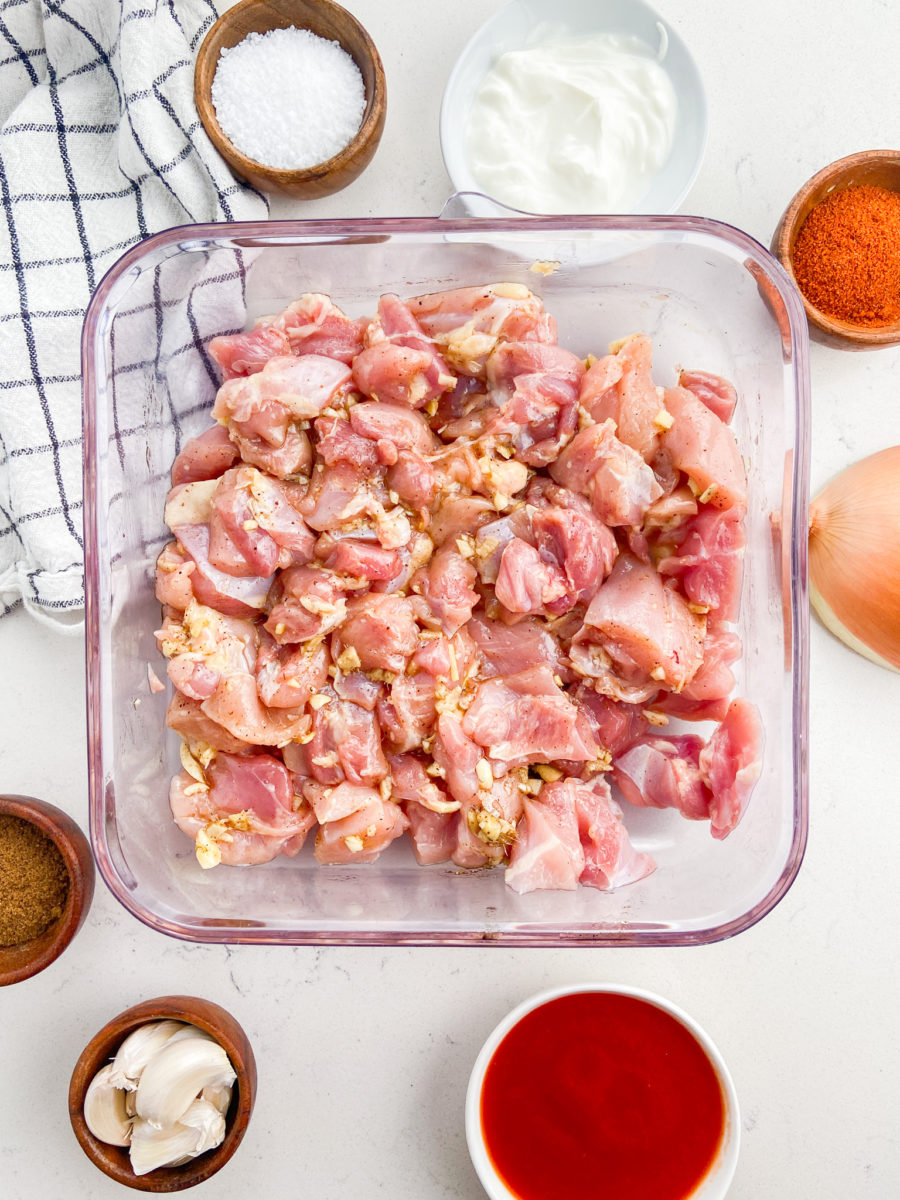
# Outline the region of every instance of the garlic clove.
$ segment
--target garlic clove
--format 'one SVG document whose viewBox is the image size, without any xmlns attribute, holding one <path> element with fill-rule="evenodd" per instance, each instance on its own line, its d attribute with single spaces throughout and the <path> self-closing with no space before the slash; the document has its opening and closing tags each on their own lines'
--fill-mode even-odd
<svg viewBox="0 0 900 1200">
<path fill-rule="evenodd" d="M 811 602 L 823 623 L 850 648 L 882 666 L 900 672 L 900 557 L 896 549 L 900 536 L 900 508 L 896 494 L 900 480 L 900 446 L 892 447 L 851 465 L 828 484 L 810 506 L 809 573 Z"/>
<path fill-rule="evenodd" d="M 226 1114 L 230 1106 L 232 1093 L 232 1087 L 228 1085 L 206 1086 L 202 1091 L 201 1099 L 207 1100 L 215 1106 L 220 1113 Z"/>
<path fill-rule="evenodd" d="M 180 1022 L 172 1020 L 162 1020 L 141 1026 L 135 1030 L 123 1041 L 112 1063 L 111 1081 L 116 1087 L 131 1091 L 136 1090 L 141 1075 L 148 1062 L 172 1037 L 183 1030 L 192 1028 Z"/>
<path fill-rule="evenodd" d="M 198 1131 L 199 1137 L 198 1147 L 195 1153 L 199 1154 L 216 1147 L 221 1144 L 225 1136 L 225 1120 L 223 1115 L 213 1103 L 206 1099 L 200 1098 L 191 1103 L 178 1122 Z"/>
<path fill-rule="evenodd" d="M 219 1044 L 204 1036 L 182 1038 L 164 1046 L 144 1068 L 137 1090 L 137 1114 L 158 1128 L 177 1123 L 204 1087 L 234 1084 L 236 1076 L 225 1051 Z"/>
<path fill-rule="evenodd" d="M 90 1082 L 83 1103 L 83 1114 L 89 1130 L 96 1138 L 110 1145 L 125 1146 L 130 1143 L 132 1123 L 126 1107 L 125 1092 L 111 1082 L 112 1063 L 103 1067 Z"/>
<path fill-rule="evenodd" d="M 176 1165 L 195 1156 L 202 1137 L 202 1132 L 195 1128 L 177 1123 L 161 1130 L 138 1116 L 134 1123 L 129 1154 L 133 1172 L 140 1176 L 161 1167 Z"/>
</svg>

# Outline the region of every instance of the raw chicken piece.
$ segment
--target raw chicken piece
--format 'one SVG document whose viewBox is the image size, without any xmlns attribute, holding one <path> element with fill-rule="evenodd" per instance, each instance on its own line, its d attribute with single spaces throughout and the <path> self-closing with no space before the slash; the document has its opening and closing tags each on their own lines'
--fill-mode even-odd
<svg viewBox="0 0 900 1200">
<path fill-rule="evenodd" d="M 465 534 L 473 535 L 485 524 L 496 518 L 496 511 L 489 499 L 478 496 L 467 497 L 452 495 L 438 497 L 438 509 L 432 516 L 429 528 L 429 534 L 435 546 L 439 547 L 446 543 L 455 543 L 456 539 Z"/>
<path fill-rule="evenodd" d="M 474 643 L 468 633 L 468 626 L 465 626 L 451 638 L 444 636 L 430 636 L 421 642 L 412 659 L 411 668 L 416 674 L 423 672 L 452 685 L 456 685 L 463 681 L 475 669 L 477 662 L 477 651 Z"/>
<path fill-rule="evenodd" d="M 324 294 L 306 293 L 276 316 L 274 323 L 287 337 L 292 353 L 298 355 L 323 355 L 349 365 L 362 348 L 364 331 L 368 321 L 364 318 L 352 320 Z"/>
<path fill-rule="evenodd" d="M 335 639 L 336 660 L 340 661 L 341 653 L 348 648 L 353 648 L 362 671 L 379 670 L 394 673 L 404 672 L 407 661 L 414 651 L 418 640 L 418 630 L 410 602 L 407 598 L 396 595 L 371 593 L 351 600 L 347 606 L 347 616 Z"/>
<path fill-rule="evenodd" d="M 525 799 L 524 816 L 519 826 L 517 838 L 510 851 L 510 862 L 505 874 L 505 883 L 513 890 L 521 894 L 538 889 L 574 890 L 585 867 L 585 856 L 581 841 L 573 796 L 565 789 L 542 788 L 539 800 Z"/>
<path fill-rule="evenodd" d="M 582 683 L 575 691 L 576 702 L 588 721 L 593 734 L 600 747 L 614 758 L 622 753 L 647 733 L 649 726 L 642 706 L 617 701 L 605 695 L 598 694 Z"/>
<path fill-rule="evenodd" d="M 256 665 L 256 676 L 257 688 L 262 703 L 268 707 L 297 708 L 305 704 L 311 695 L 323 687 L 328 679 L 329 656 L 326 648 L 322 646 L 315 649 L 293 645 L 280 646 L 266 631 L 262 629 Z"/>
<path fill-rule="evenodd" d="M 628 802 L 641 807 L 675 808 L 689 820 L 709 820 L 712 797 L 699 765 L 699 756 L 704 744 L 701 738 L 690 734 L 671 738 L 645 738 L 613 761 L 613 779 Z"/>
<path fill-rule="evenodd" d="M 597 369 L 597 376 L 586 373 L 579 402 L 597 423 L 611 418 L 615 423 L 617 438 L 635 450 L 647 461 L 652 461 L 658 447 L 661 426 L 656 419 L 666 410 L 662 397 L 651 378 L 652 343 L 647 336 L 637 335 L 626 339 L 617 352 L 616 358 L 622 370 L 621 377 L 610 386 L 602 386 L 607 378 L 612 378 L 616 371 L 601 360 L 591 370 Z"/>
<path fill-rule="evenodd" d="M 245 434 L 233 427 L 229 436 L 240 452 L 241 459 L 246 463 L 257 467 L 278 479 L 307 476 L 312 464 L 313 454 L 308 434 L 295 423 L 287 425 L 283 443 L 276 448 L 262 437 Z"/>
<path fill-rule="evenodd" d="M 210 522 L 210 561 L 219 569 L 238 575 L 268 575 L 278 566 L 282 567 L 309 562 L 313 555 L 315 539 L 296 506 L 302 500 L 303 491 L 295 484 L 276 480 L 252 467 L 242 466 L 225 473 L 219 481 L 213 501 Z"/>
<path fill-rule="evenodd" d="M 608 526 L 640 525 L 650 505 L 662 495 L 662 490 L 652 470 L 639 454 L 615 435 L 615 426 L 611 419 L 582 429 L 550 467 L 550 473 L 557 482 L 589 498 L 594 514 Z"/>
<path fill-rule="evenodd" d="M 558 566 L 543 561 L 536 547 L 515 536 L 504 546 L 494 587 L 497 600 L 511 613 L 544 615 L 566 611 L 574 605 L 574 598 L 570 598 L 567 580 Z"/>
<path fill-rule="evenodd" d="M 282 572 L 272 590 L 272 604 L 265 628 L 278 643 L 302 642 L 325 634 L 338 627 L 346 616 L 346 595 L 338 577 L 328 570 L 299 565 Z"/>
<path fill-rule="evenodd" d="M 726 423 L 730 421 L 737 403 L 737 394 L 733 385 L 728 381 L 718 376 L 700 371 L 687 371 L 681 370 L 678 380 L 679 386 L 692 392 L 700 400 L 721 420 Z"/>
<path fill-rule="evenodd" d="M 253 374 L 261 370 L 271 358 L 291 354 L 290 344 L 283 331 L 263 321 L 248 332 L 220 336 L 213 338 L 208 347 L 211 356 L 220 366 L 224 380 Z"/>
<path fill-rule="evenodd" d="M 155 594 L 162 605 L 184 612 L 191 600 L 195 598 L 191 584 L 191 575 L 197 566 L 176 540 L 165 544 L 156 561 Z"/>
<path fill-rule="evenodd" d="M 174 691 L 167 710 L 166 724 L 188 742 L 233 754 L 244 754 L 255 748 L 237 738 L 208 717 L 203 711 L 200 702 L 191 699 L 176 690 Z"/>
<path fill-rule="evenodd" d="M 605 670 L 611 666 L 613 674 L 627 685 L 635 685 L 639 693 L 653 684 L 679 692 L 695 675 L 702 660 L 702 648 L 705 626 L 703 618 L 691 612 L 682 596 L 665 585 L 659 575 L 652 567 L 624 554 L 619 556 L 610 576 L 600 588 L 585 615 L 585 625 L 576 636 L 571 655 L 573 665 L 580 674 L 597 679 L 600 690 L 617 698 L 647 699 L 652 692 L 631 697 L 610 692 Z"/>
<path fill-rule="evenodd" d="M 207 787 L 199 783 L 184 770 L 174 777 L 170 792 L 170 805 L 178 827 L 197 842 L 198 856 L 203 856 L 210 867 L 217 858 L 226 865 L 250 865 L 269 861 L 279 854 L 293 855 L 299 851 L 309 829 L 316 823 L 314 814 L 294 796 L 290 777 L 282 763 L 268 753 L 237 757 L 220 752 L 206 769 Z"/>
<path fill-rule="evenodd" d="M 734 621 L 738 617 L 743 571 L 744 536 L 743 511 L 740 507 L 721 510 L 702 504 L 698 513 L 668 537 L 678 534 L 673 554 L 662 559 L 657 567 L 661 575 L 679 578 L 689 600 L 713 611 L 721 621 Z"/>
<path fill-rule="evenodd" d="M 257 627 L 249 621 L 227 616 L 192 600 L 184 613 L 168 612 L 161 628 L 155 635 L 161 652 L 169 660 L 168 673 L 176 687 L 191 699 L 206 700 L 221 683 L 234 673 L 251 673 L 255 670 L 258 636 Z"/>
<path fill-rule="evenodd" d="M 716 839 L 724 839 L 740 822 L 754 787 L 761 774 L 763 741 L 762 725 L 757 707 L 740 697 L 732 702 L 724 719 L 699 754 L 699 768 L 712 793 L 710 808 L 711 832 Z"/>
<path fill-rule="evenodd" d="M 453 547 L 445 547 L 433 556 L 427 569 L 422 572 L 421 593 L 447 636 L 452 636 L 468 621 L 479 598 L 472 586 L 477 578 L 476 568 Z"/>
<path fill-rule="evenodd" d="M 413 451 L 425 456 L 435 448 L 435 439 L 423 417 L 404 405 L 372 401 L 357 404 L 350 409 L 349 418 L 352 430 L 359 436 L 375 443 L 383 455 L 382 442 L 393 448 L 394 455 L 381 458 L 390 466 L 396 459 L 396 455 L 402 450 Z"/>
<path fill-rule="evenodd" d="M 476 773 L 476 764 L 483 755 L 482 750 L 465 733 L 458 717 L 447 712 L 439 714 L 432 754 L 435 762 L 442 771 L 450 795 L 461 804 L 474 801 L 479 791 L 479 782 Z"/>
<path fill-rule="evenodd" d="M 289 429 L 295 421 L 313 419 L 339 396 L 345 394 L 350 378 L 350 368 L 333 359 L 311 354 L 297 358 L 281 357 L 270 359 L 259 373 L 243 378 L 233 378 L 226 381 L 218 391 L 213 409 L 213 416 L 231 431 L 247 437 L 258 437 L 275 448 L 283 446 Z"/>
<path fill-rule="evenodd" d="M 371 790 L 371 802 L 345 818 L 322 825 L 316 837 L 315 856 L 320 863 L 328 865 L 356 865 L 373 862 L 387 845 L 405 831 L 409 822 L 399 805 L 389 801 L 383 801 L 377 791 Z"/>
<path fill-rule="evenodd" d="M 585 373 L 580 391 L 580 404 L 589 415 L 607 405 L 614 405 L 617 399 L 615 391 L 616 386 L 622 378 L 624 371 L 624 362 L 618 355 L 610 353 L 594 361 Z"/>
<path fill-rule="evenodd" d="M 492 286 L 463 288 L 419 296 L 408 301 L 409 307 L 424 332 L 443 348 L 445 360 L 455 370 L 470 376 L 484 377 L 487 358 L 499 340 L 556 343 L 556 322 L 544 310 L 540 299 L 520 284 L 500 283 Z"/>
<path fill-rule="evenodd" d="M 416 858 L 420 865 L 431 865 L 448 861 L 457 848 L 458 841 L 457 834 L 459 819 L 457 812 L 445 813 L 438 813 L 424 806 L 413 798 L 406 801 L 404 806 L 409 825 L 409 831 Z"/>
<path fill-rule="evenodd" d="M 559 567 L 566 581 L 570 603 L 566 607 L 581 603 L 589 603 L 604 579 L 610 572 L 619 551 L 613 533 L 590 513 L 573 506 L 563 506 L 554 504 L 540 509 L 532 514 L 531 521 L 534 542 L 543 560 Z"/>
<path fill-rule="evenodd" d="M 332 688 L 322 688 L 319 695 L 328 702 L 313 711 L 313 739 L 300 748 L 285 747 L 286 764 L 293 770 L 299 770 L 302 762 L 297 750 L 304 750 L 308 775 L 321 784 L 336 784 L 344 781 L 357 785 L 373 786 L 388 774 L 388 765 L 382 749 L 379 724 L 375 713 L 350 702 L 338 699 Z"/>
<path fill-rule="evenodd" d="M 218 424 L 187 442 L 173 464 L 172 471 L 172 482 L 173 486 L 217 478 L 240 458 L 240 452 L 228 436 L 228 431 Z"/>
<path fill-rule="evenodd" d="M 604 780 L 595 778 L 589 786 L 570 781 L 547 785 L 541 791 L 541 798 L 546 801 L 546 793 L 553 789 L 568 788 L 573 796 L 581 842 L 585 857 L 585 866 L 579 878 L 580 883 L 603 890 L 610 890 L 638 881 L 653 872 L 657 866 L 651 856 L 637 851 L 632 844 L 622 818 L 622 810 L 611 797 L 609 786 Z"/>
<path fill-rule="evenodd" d="M 243 617 L 256 617 L 264 607 L 271 583 L 271 576 L 237 576 L 214 567 L 209 559 L 210 547 L 210 530 L 207 523 L 176 527 L 173 531 L 180 545 L 195 566 L 190 575 L 190 584 L 197 601 L 228 616 Z"/>
<path fill-rule="evenodd" d="M 336 572 L 369 582 L 393 580 L 401 570 L 402 562 L 400 553 L 395 550 L 387 550 L 377 543 L 348 538 L 331 539 L 326 533 L 317 542 L 317 556 L 328 567 Z"/>
<path fill-rule="evenodd" d="M 370 680 L 362 671 L 356 670 L 345 673 L 338 669 L 332 684 L 336 694 L 341 698 L 356 704 L 370 712 L 375 710 L 378 700 L 382 697 L 383 687 L 381 683 Z"/>
<path fill-rule="evenodd" d="M 456 813 L 460 807 L 459 801 L 451 799 L 434 781 L 426 772 L 427 761 L 415 755 L 406 753 L 388 755 L 392 785 L 392 798 L 397 801 L 414 800 L 422 807 L 442 815 Z"/>
<path fill-rule="evenodd" d="M 478 575 L 484 583 L 494 584 L 498 576 L 503 553 L 506 547 L 516 537 L 532 545 L 533 538 L 530 506 L 523 505 L 497 520 L 482 525 L 477 531 L 474 541 L 474 561 L 477 565 Z"/>
<path fill-rule="evenodd" d="M 399 752 L 411 751 L 418 748 L 434 727 L 437 717 L 435 705 L 435 679 L 430 675 L 422 671 L 414 676 L 399 673 L 390 685 L 387 694 L 377 701 L 377 710 L 381 729 L 384 736 L 393 748 Z"/>
<path fill-rule="evenodd" d="M 336 359 L 349 365 L 362 348 L 365 320 L 351 321 L 326 295 L 311 293 L 302 296 L 273 318 L 263 319 L 249 332 L 213 338 L 209 346 L 210 353 L 222 368 L 224 378 L 252 374 L 260 370 L 271 357 L 286 355 L 316 354 Z"/>
<path fill-rule="evenodd" d="M 238 738 L 251 744 L 263 746 L 280 746 L 294 738 L 304 735 L 308 731 L 310 719 L 303 708 L 266 708 L 259 699 L 255 676 L 249 673 L 233 672 L 224 677 L 222 683 L 202 705 L 204 713 Z"/>
<path fill-rule="evenodd" d="M 342 820 L 372 803 L 379 794 L 370 787 L 358 786 L 346 782 L 330 787 L 319 784 L 304 784 L 304 795 L 310 804 L 320 824 Z"/>
<path fill-rule="evenodd" d="M 407 305 L 395 295 L 385 294 L 379 298 L 378 314 L 366 331 L 366 347 L 355 359 L 353 365 L 353 379 L 359 390 L 380 400 L 408 405 L 412 408 L 421 408 L 455 386 L 456 379 L 433 342 L 423 331 Z"/>
<path fill-rule="evenodd" d="M 477 647 L 481 662 L 481 674 L 486 677 L 515 674 L 533 667 L 546 666 L 566 682 L 571 680 L 572 675 L 565 663 L 560 645 L 538 620 L 527 618 L 512 625 L 489 619 L 476 611 L 465 628 Z"/>
<path fill-rule="evenodd" d="M 487 360 L 487 378 L 491 400 L 500 409 L 486 427 L 486 433 L 502 437 L 507 436 L 516 450 L 518 459 L 532 466 L 542 466 L 554 460 L 575 432 L 580 383 L 584 373 L 584 363 L 579 357 L 556 345 L 533 342 L 501 342 Z"/>
<path fill-rule="evenodd" d="M 693 392 L 677 387 L 665 391 L 665 405 L 674 423 L 661 435 L 661 446 L 676 468 L 684 472 L 693 483 L 702 502 L 718 509 L 726 509 L 733 506 L 746 507 L 747 491 L 746 473 L 733 433 Z"/>
<path fill-rule="evenodd" d="M 542 666 L 522 671 L 515 675 L 492 678 L 478 685 L 474 701 L 466 713 L 462 723 L 463 732 L 476 743 L 486 748 L 490 757 L 512 767 L 534 762 L 545 763 L 558 759 L 587 762 L 596 758 L 599 750 L 586 722 L 561 688 L 557 685 L 549 668 Z"/>
<path fill-rule="evenodd" d="M 318 458 L 328 466 L 333 466 L 339 463 L 346 463 L 360 471 L 373 472 L 383 464 L 374 442 L 354 432 L 351 422 L 346 416 L 337 417 L 320 417 L 314 422 L 317 435 L 316 450 Z"/>
</svg>

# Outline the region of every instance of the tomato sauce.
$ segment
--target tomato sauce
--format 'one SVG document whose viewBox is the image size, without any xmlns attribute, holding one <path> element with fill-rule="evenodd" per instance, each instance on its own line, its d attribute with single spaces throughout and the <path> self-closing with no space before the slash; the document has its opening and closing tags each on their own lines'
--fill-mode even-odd
<svg viewBox="0 0 900 1200">
<path fill-rule="evenodd" d="M 716 1071 L 696 1038 L 670 1014 L 638 998 L 595 991 L 558 997 L 525 1015 L 502 1040 L 487 1067 L 481 1095 L 481 1118 L 485 1144 L 494 1167 L 509 1189 L 522 1200 L 685 1200 L 709 1171 L 722 1141 L 725 1127 L 725 1099 Z"/>
</svg>

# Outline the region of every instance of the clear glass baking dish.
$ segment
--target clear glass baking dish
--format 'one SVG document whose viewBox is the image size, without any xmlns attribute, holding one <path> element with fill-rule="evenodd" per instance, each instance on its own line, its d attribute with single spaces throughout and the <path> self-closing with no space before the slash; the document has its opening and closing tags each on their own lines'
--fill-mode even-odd
<svg viewBox="0 0 900 1200">
<path fill-rule="evenodd" d="M 705 944 L 754 925 L 785 893 L 799 869 L 807 834 L 808 613 L 806 583 L 809 423 L 807 330 L 799 297 L 776 261 L 746 234 L 710 220 L 677 216 L 436 220 L 384 219 L 203 225 L 172 229 L 148 239 L 124 255 L 102 281 L 88 309 L 83 339 L 88 720 L 91 834 L 100 872 L 117 898 L 139 919 L 162 932 L 195 941 L 301 944 L 481 944 L 569 946 Z M 206 427 L 218 380 L 203 345 L 215 334 L 234 331 L 307 291 L 326 291 L 353 316 L 372 311 L 381 291 L 407 295 L 501 279 L 522 282 L 542 294 L 564 345 L 585 355 L 628 333 L 645 330 L 655 342 L 655 378 L 670 384 L 678 365 L 721 373 L 735 381 L 741 398 L 734 425 L 748 467 L 750 506 L 740 628 L 744 646 L 737 688 L 761 709 L 766 735 L 764 769 L 743 824 L 723 843 L 671 811 L 629 810 L 632 839 L 658 859 L 655 875 L 607 895 L 590 888 L 518 896 L 505 887 L 501 871 L 464 873 L 451 866 L 418 867 L 407 845 L 396 843 L 374 865 L 320 868 L 307 845 L 298 857 L 251 868 L 199 869 L 189 840 L 174 827 L 166 802 L 169 779 L 178 768 L 178 738 L 164 727 L 168 690 L 154 695 L 148 685 L 148 663 L 166 677 L 152 636 L 161 612 L 153 594 L 154 560 L 167 537 L 162 518 L 171 464 L 183 440 Z M 534 263 L 559 263 L 550 275 L 532 271 Z"/>
</svg>

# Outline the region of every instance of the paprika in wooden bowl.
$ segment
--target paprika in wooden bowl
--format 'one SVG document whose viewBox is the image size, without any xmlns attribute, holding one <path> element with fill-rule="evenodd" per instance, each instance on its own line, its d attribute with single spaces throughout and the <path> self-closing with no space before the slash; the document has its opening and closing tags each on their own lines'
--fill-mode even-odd
<svg viewBox="0 0 900 1200">
<path fill-rule="evenodd" d="M 900 150 L 871 150 L 849 155 L 820 170 L 798 191 L 783 214 L 773 238 L 772 249 L 800 290 L 813 340 L 841 349 L 864 350 L 900 344 Z"/>
<path fill-rule="evenodd" d="M 46 968 L 63 952 L 83 924 L 92 900 L 95 875 L 93 857 L 85 835 L 70 816 L 52 804 L 26 796 L 0 795 L 0 986 L 21 982 Z"/>
</svg>

